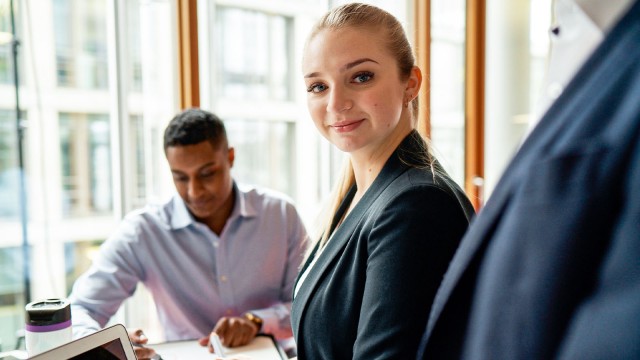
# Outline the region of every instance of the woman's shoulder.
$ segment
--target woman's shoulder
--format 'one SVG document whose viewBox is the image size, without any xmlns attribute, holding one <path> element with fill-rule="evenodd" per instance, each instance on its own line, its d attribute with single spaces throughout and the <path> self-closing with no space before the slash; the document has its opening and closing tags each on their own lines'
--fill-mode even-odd
<svg viewBox="0 0 640 360">
<path fill-rule="evenodd" d="M 385 196 L 388 202 L 392 203 L 417 202 L 432 202 L 444 203 L 448 203 L 460 208 L 465 213 L 466 217 L 470 218 L 474 212 L 472 204 L 460 186 L 450 177 L 444 171 L 440 171 L 438 166 L 431 168 L 410 168 L 394 180 L 383 193 L 387 193 Z"/>
</svg>

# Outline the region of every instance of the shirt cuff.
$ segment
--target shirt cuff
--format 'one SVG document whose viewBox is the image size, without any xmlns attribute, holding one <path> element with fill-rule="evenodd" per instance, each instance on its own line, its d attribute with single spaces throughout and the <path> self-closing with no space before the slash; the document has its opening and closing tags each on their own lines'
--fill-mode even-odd
<svg viewBox="0 0 640 360">
<path fill-rule="evenodd" d="M 291 303 L 285 304 L 278 304 L 268 308 L 252 310 L 247 311 L 259 317 L 263 320 L 263 323 L 261 333 L 271 334 L 277 339 L 284 339 L 292 336 L 292 332 L 290 320 L 290 313 Z"/>
</svg>

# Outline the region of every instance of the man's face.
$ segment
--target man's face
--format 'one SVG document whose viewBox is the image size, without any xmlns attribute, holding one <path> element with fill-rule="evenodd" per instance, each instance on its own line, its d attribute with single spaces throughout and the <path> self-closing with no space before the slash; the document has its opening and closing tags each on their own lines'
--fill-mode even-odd
<svg viewBox="0 0 640 360">
<path fill-rule="evenodd" d="M 174 183 L 179 194 L 192 214 L 200 221 L 205 223 L 220 216 L 227 216 L 226 211 L 232 195 L 232 178 L 230 173 L 234 160 L 234 148 L 227 148 L 225 144 L 215 147 L 208 140 L 194 145 L 178 146 L 169 146 L 165 152 L 173 177 Z"/>
</svg>

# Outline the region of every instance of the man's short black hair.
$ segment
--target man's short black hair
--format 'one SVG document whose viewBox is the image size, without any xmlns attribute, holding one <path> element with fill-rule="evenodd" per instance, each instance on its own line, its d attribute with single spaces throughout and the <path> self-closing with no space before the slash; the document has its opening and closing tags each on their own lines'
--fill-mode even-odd
<svg viewBox="0 0 640 360">
<path fill-rule="evenodd" d="M 212 113 L 207 111 L 195 108 L 191 108 L 178 113 L 170 122 L 164 132 L 164 150 L 166 151 L 168 147 L 175 146 L 193 145 L 198 144 L 204 141 L 209 141 L 216 150 L 221 146 L 227 146 L 227 137 L 225 128 L 222 120 Z"/>
</svg>

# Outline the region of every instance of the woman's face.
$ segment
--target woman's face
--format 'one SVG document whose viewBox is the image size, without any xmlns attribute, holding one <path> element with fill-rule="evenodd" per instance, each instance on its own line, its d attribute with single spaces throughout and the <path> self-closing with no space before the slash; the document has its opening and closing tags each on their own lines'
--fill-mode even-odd
<svg viewBox="0 0 640 360">
<path fill-rule="evenodd" d="M 308 95 L 308 107 L 312 118 L 320 133 L 342 151 L 353 153 L 358 152 L 373 153 L 379 147 L 395 132 L 406 132 L 412 127 L 408 109 L 403 107 L 403 101 L 412 99 L 417 90 L 409 88 L 416 79 L 414 74 L 407 80 L 401 80 L 396 59 L 391 55 L 384 45 L 383 33 L 361 28 L 346 28 L 338 30 L 322 30 L 313 37 L 307 45 L 303 59 L 302 68 Z"/>
</svg>

